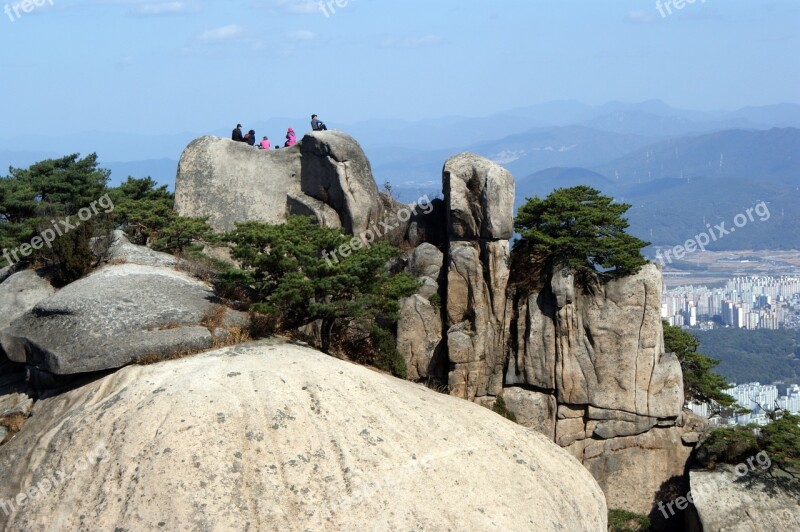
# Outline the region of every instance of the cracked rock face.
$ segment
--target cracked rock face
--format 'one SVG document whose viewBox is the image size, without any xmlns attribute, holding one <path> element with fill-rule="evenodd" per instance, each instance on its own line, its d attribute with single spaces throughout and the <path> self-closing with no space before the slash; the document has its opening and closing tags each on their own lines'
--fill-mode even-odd
<svg viewBox="0 0 800 532">
<path fill-rule="evenodd" d="M 502 379 L 507 337 L 506 317 L 510 309 L 510 302 L 505 295 L 509 276 L 509 241 L 513 226 L 514 178 L 508 171 L 487 159 L 473 154 L 463 153 L 448 160 L 445 164 L 442 178 L 448 224 L 448 238 L 446 260 L 446 295 L 445 299 L 447 348 L 452 368 L 448 378 L 451 394 L 471 400 L 485 396 L 499 394 L 503 385 Z"/>
<path fill-rule="evenodd" d="M 559 404 L 586 405 L 592 408 L 589 418 L 605 421 L 611 419 L 636 423 L 679 417 L 683 403 L 683 390 L 680 364 L 675 356 L 664 352 L 662 327 L 660 313 L 661 277 L 656 265 L 646 265 L 637 275 L 611 281 L 594 289 L 594 293 L 588 293 L 576 284 L 572 275 L 563 271 L 554 273 L 551 284 L 542 291 L 520 298 L 518 306 L 518 348 L 509 365 L 507 380 L 509 384 L 525 384 L 554 391 Z M 612 412 L 606 416 L 602 411 Z"/>
<path fill-rule="evenodd" d="M 552 408 L 541 409 L 537 422 L 528 426 L 553 436 L 556 443 L 570 450 L 598 479 L 611 506 L 648 513 L 663 485 L 680 477 L 691 450 L 682 440 L 683 381 L 679 362 L 673 354 L 664 352 L 660 307 L 661 275 L 656 265 L 647 265 L 636 275 L 613 280 L 585 291 L 567 271 L 555 271 L 549 284 L 539 291 L 517 294 L 515 313 L 509 329 L 516 331 L 515 348 L 511 353 L 505 376 L 506 385 L 529 387 L 551 395 L 558 405 L 555 414 Z"/>
<path fill-rule="evenodd" d="M 10 530 L 179 530 L 188 526 L 205 530 L 351 530 L 443 530 L 455 527 L 465 530 L 606 530 L 606 502 L 592 475 L 567 453 L 542 436 L 473 404 L 278 340 L 267 340 L 148 366 L 131 366 L 77 389 L 37 402 L 32 417 L 16 437 L 0 449 L 0 499 L 10 501 L 20 493 L 32 493 L 24 508 L 12 508 L 9 517 L 0 512 L 0 523 Z"/>
<path fill-rule="evenodd" d="M 372 174 L 368 159 L 355 139 L 339 131 L 310 132 L 293 147 L 274 150 L 262 150 L 223 138 L 207 136 L 196 139 L 185 149 L 180 159 L 175 189 L 175 208 L 181 216 L 207 217 L 212 227 L 218 231 L 232 230 L 236 222 L 255 221 L 283 223 L 290 214 L 313 215 L 323 225 L 342 228 L 358 236 L 379 222 L 384 214 L 383 204 Z"/>
<path fill-rule="evenodd" d="M 67 286 L 40 302 L 0 332 L 0 344 L 10 360 L 27 365 L 31 371 L 41 373 L 43 378 L 49 375 L 72 375 L 122 367 L 146 355 L 166 357 L 187 350 L 211 348 L 214 336 L 203 321 L 215 308 L 216 297 L 208 284 L 169 268 L 132 264 L 107 266 Z M 226 311 L 221 327 L 244 324 L 244 315 L 235 311 Z"/>
<path fill-rule="evenodd" d="M 515 184 L 513 176 L 503 167 L 483 157 L 469 153 L 462 153 L 451 158 L 445 163 L 443 174 L 443 190 L 447 203 L 451 238 L 459 240 L 482 238 L 496 240 L 507 240 L 513 235 L 513 207 L 515 192 Z"/>
</svg>

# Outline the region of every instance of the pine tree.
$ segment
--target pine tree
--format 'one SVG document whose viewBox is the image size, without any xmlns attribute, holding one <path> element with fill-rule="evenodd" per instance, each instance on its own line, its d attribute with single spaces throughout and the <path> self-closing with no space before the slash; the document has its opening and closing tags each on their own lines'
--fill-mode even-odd
<svg viewBox="0 0 800 532">
<path fill-rule="evenodd" d="M 612 198 L 600 194 L 598 190 L 582 185 L 577 187 L 557 189 L 545 199 L 531 198 L 520 208 L 515 219 L 515 228 L 522 238 L 514 245 L 514 251 L 535 260 L 546 262 L 550 267 L 567 267 L 595 272 L 599 266 L 608 276 L 622 276 L 636 273 L 647 261 L 640 253 L 640 249 L 650 244 L 626 233 L 628 222 L 623 216 L 631 206 L 623 203 L 614 203 Z"/>
<path fill-rule="evenodd" d="M 398 321 L 399 299 L 413 294 L 418 286 L 416 280 L 407 273 L 391 274 L 386 264 L 399 254 L 399 250 L 385 243 L 363 247 L 352 237 L 344 234 L 341 230 L 317 226 L 309 217 L 291 216 L 285 224 L 273 225 L 257 222 L 238 223 L 236 229 L 223 237 L 231 243 L 232 255 L 243 267 L 227 274 L 228 281 L 247 287 L 254 302 L 253 309 L 275 316 L 283 330 L 290 330 L 317 320 L 322 322 L 322 350 L 329 353 L 333 342 L 348 327 L 357 323 L 370 323 L 362 349 L 374 349 L 380 355 L 372 362 L 402 377 L 405 373 L 404 364 L 386 335 L 385 325 Z"/>
<path fill-rule="evenodd" d="M 675 354 L 680 362 L 683 375 L 685 400 L 691 400 L 701 403 L 708 403 L 714 413 L 719 414 L 722 409 L 735 407 L 736 403 L 735 399 L 722 391 L 728 388 L 728 381 L 722 376 L 710 371 L 721 362 L 698 352 L 699 343 L 693 335 L 664 321 L 663 330 L 665 350 Z M 736 408 L 737 412 L 748 412 L 746 409 Z"/>
</svg>

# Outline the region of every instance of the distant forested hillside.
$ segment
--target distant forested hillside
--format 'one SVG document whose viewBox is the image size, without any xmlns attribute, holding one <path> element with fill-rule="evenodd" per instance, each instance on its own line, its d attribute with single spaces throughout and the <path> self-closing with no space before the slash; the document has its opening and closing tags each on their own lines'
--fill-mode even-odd
<svg viewBox="0 0 800 532">
<path fill-rule="evenodd" d="M 756 381 L 767 384 L 780 380 L 800 382 L 800 330 L 765 330 L 717 329 L 695 333 L 700 343 L 699 351 L 707 355 L 722 361 L 715 371 L 723 375 L 733 382 L 740 383 Z"/>
</svg>

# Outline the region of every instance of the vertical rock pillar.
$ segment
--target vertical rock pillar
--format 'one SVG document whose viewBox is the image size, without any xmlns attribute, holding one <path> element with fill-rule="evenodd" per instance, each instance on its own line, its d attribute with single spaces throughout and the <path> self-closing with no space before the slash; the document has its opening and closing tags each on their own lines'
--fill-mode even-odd
<svg viewBox="0 0 800 532">
<path fill-rule="evenodd" d="M 472 400 L 488 395 L 495 395 L 501 391 L 506 344 L 506 316 L 511 308 L 506 292 L 509 275 L 509 241 L 513 232 L 513 207 L 515 188 L 514 178 L 507 170 L 489 160 L 474 154 L 463 153 L 448 159 L 443 170 L 443 183 L 448 231 L 445 262 L 446 272 L 446 306 L 444 329 L 446 333 L 446 344 L 451 368 L 448 379 L 452 395 Z"/>
</svg>

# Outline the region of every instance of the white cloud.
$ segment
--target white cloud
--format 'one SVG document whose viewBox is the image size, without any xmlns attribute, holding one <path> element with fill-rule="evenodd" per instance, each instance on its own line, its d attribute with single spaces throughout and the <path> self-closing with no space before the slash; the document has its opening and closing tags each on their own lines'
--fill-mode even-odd
<svg viewBox="0 0 800 532">
<path fill-rule="evenodd" d="M 155 16 L 170 15 L 194 12 L 198 10 L 198 6 L 189 2 L 183 1 L 171 1 L 167 2 L 150 2 L 142 4 L 138 4 L 130 10 L 130 13 L 136 16 Z"/>
<path fill-rule="evenodd" d="M 316 33 L 306 30 L 299 30 L 287 33 L 287 37 L 291 40 L 298 41 L 308 41 L 312 40 L 316 37 Z"/>
<path fill-rule="evenodd" d="M 388 48 L 417 48 L 433 46 L 440 44 L 444 41 L 440 36 L 430 35 L 425 36 L 400 39 L 393 38 L 385 39 L 380 43 L 381 47 Z"/>
<path fill-rule="evenodd" d="M 625 18 L 625 22 L 636 24 L 644 24 L 653 22 L 656 20 L 652 13 L 644 10 L 633 10 L 628 13 Z"/>
<path fill-rule="evenodd" d="M 132 55 L 128 55 L 121 58 L 117 61 L 115 65 L 118 70 L 122 70 L 128 67 L 135 65 L 137 61 L 136 57 Z"/>
<path fill-rule="evenodd" d="M 201 34 L 197 37 L 197 40 L 204 43 L 225 43 L 239 41 L 243 39 L 245 32 L 244 28 L 235 24 L 228 25 L 206 31 Z"/>
<path fill-rule="evenodd" d="M 276 13 L 298 15 L 320 14 L 319 0 L 265 0 L 267 1 L 257 2 L 258 6 L 266 8 L 269 12 Z"/>
</svg>

